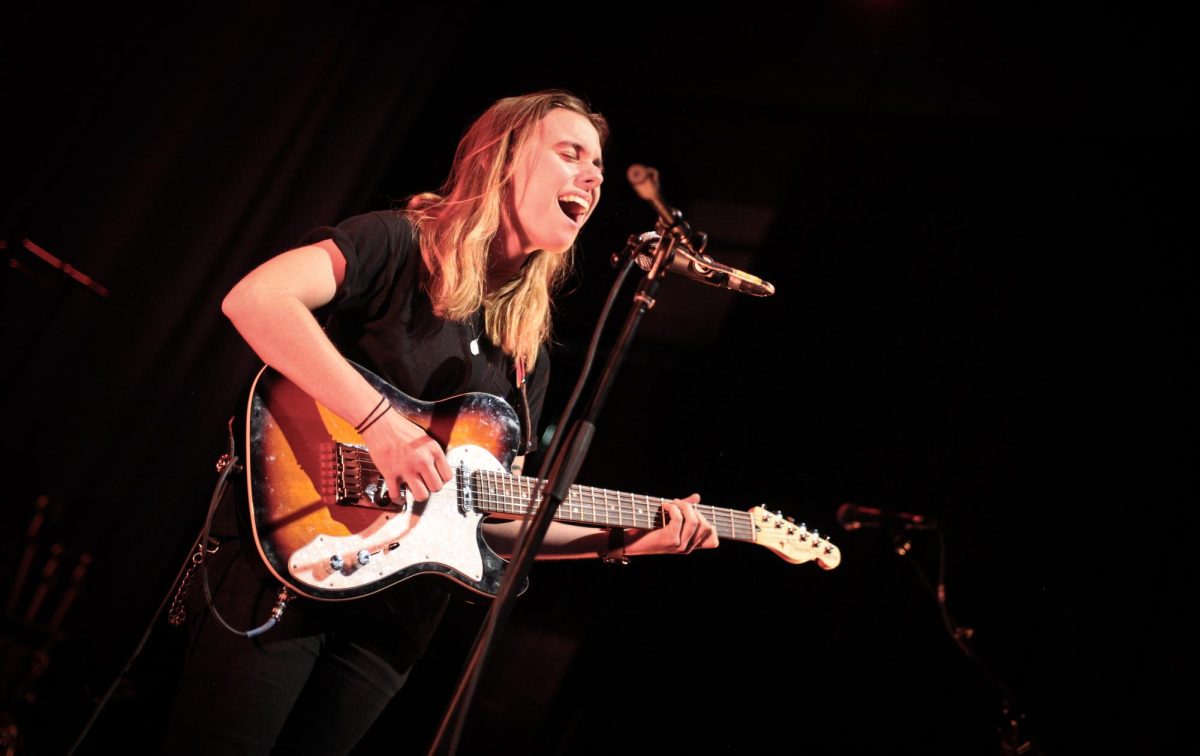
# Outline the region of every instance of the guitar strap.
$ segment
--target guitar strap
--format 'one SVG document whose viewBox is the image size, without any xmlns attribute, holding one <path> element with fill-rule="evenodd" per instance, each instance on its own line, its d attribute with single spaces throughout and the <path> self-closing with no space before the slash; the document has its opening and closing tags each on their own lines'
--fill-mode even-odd
<svg viewBox="0 0 1200 756">
<path fill-rule="evenodd" d="M 518 390 L 516 398 L 522 429 L 522 442 L 519 457 L 537 450 L 537 442 L 534 438 L 528 401 L 525 362 L 524 356 L 520 356 L 513 360 L 516 377 L 516 382 Z"/>
</svg>

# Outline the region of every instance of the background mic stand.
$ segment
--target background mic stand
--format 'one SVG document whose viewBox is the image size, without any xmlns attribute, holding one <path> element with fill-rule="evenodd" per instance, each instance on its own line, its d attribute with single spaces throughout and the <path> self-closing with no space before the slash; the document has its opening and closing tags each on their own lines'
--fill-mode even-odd
<svg viewBox="0 0 1200 756">
<path fill-rule="evenodd" d="M 1027 715 L 1016 706 L 1013 695 L 1007 685 L 993 674 L 977 653 L 971 641 L 975 629 L 958 623 L 948 610 L 946 598 L 945 575 L 945 532 L 939 525 L 936 529 L 938 540 L 938 583 L 934 587 L 912 554 L 911 532 L 893 528 L 892 536 L 896 553 L 906 558 L 924 587 L 934 598 L 938 606 L 946 630 L 957 647 L 977 668 L 990 686 L 1000 696 L 1003 721 L 999 729 L 999 753 L 1005 756 L 1029 755 L 1038 756 L 1044 753 L 1033 741 L 1022 733 L 1021 728 Z"/>
<path fill-rule="evenodd" d="M 554 439 L 542 468 L 549 468 L 548 478 L 541 487 L 535 487 L 531 504 L 537 514 L 528 518 L 496 597 L 488 611 L 459 684 L 428 753 L 432 756 L 456 753 L 466 719 L 479 679 L 490 655 L 494 638 L 507 621 L 513 606 L 558 507 L 566 499 L 586 456 L 596 429 L 596 422 L 643 316 L 655 303 L 654 297 L 666 267 L 663 263 L 671 245 L 655 244 L 654 263 L 634 294 L 624 325 L 595 387 L 583 418 L 575 422 L 566 437 L 566 443 L 560 446 Z M 632 267 L 637 249 L 644 249 L 656 240 L 653 234 L 644 234 L 639 237 L 630 237 L 625 251 L 614 256 L 614 263 L 625 260 L 624 273 Z M 594 349 L 607 314 L 598 323 L 593 342 Z M 588 365 L 579 378 L 579 387 L 586 381 Z M 624 275 L 615 283 L 617 288 L 624 279 Z M 565 413 L 569 416 L 572 399 Z"/>
</svg>

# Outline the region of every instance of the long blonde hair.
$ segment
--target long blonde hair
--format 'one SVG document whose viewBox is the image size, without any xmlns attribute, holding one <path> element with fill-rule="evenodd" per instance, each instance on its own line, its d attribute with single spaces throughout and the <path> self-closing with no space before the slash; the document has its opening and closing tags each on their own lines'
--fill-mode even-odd
<svg viewBox="0 0 1200 756">
<path fill-rule="evenodd" d="M 527 367 L 532 370 L 539 347 L 549 339 L 551 324 L 551 294 L 569 273 L 575 247 L 560 255 L 539 251 L 529 255 L 519 276 L 491 293 L 487 291 L 489 251 L 500 227 L 504 191 L 513 176 L 513 159 L 532 138 L 537 123 L 555 108 L 564 108 L 585 116 L 596 129 L 602 146 L 608 137 L 607 121 L 576 96 L 558 89 L 498 100 L 472 124 L 459 142 L 449 176 L 439 192 L 414 195 L 407 203 L 408 214 L 418 229 L 421 253 L 426 272 L 425 285 L 436 315 L 449 320 L 465 321 L 482 306 L 488 338 L 512 357 L 525 357 Z"/>
</svg>

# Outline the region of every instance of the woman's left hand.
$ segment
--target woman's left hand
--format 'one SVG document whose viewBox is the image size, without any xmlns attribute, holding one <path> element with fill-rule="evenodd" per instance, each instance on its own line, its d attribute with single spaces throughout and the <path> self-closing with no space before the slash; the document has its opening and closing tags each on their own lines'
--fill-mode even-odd
<svg viewBox="0 0 1200 756">
<path fill-rule="evenodd" d="M 715 528 L 694 506 L 700 501 L 700 494 L 693 494 L 684 499 L 663 504 L 665 523 L 662 527 L 651 530 L 631 529 L 626 530 L 625 555 L 632 556 L 658 554 L 673 554 L 688 553 L 699 548 L 716 548 L 720 543 Z"/>
</svg>

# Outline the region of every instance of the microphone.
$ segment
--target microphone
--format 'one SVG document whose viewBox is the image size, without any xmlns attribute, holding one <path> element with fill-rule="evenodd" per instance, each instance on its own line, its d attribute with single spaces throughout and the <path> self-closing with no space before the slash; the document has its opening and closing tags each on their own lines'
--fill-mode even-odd
<svg viewBox="0 0 1200 756">
<path fill-rule="evenodd" d="M 755 296 L 764 297 L 776 293 L 773 285 L 753 275 L 718 263 L 705 253 L 697 254 L 693 260 L 685 254 L 677 251 L 672 254 L 667 270 L 702 283 Z M 639 253 L 634 260 L 645 271 L 650 271 L 653 265 L 654 257 L 645 253 Z"/>
<path fill-rule="evenodd" d="M 913 513 L 887 511 L 876 508 L 860 506 L 852 503 L 844 503 L 837 509 L 836 518 L 845 530 L 851 531 L 866 527 L 885 527 L 900 530 L 936 530 L 939 526 L 937 519 Z"/>
<path fill-rule="evenodd" d="M 633 163 L 627 171 L 627 179 L 637 194 L 652 205 L 664 226 L 675 231 L 674 237 L 682 241 L 671 254 L 667 270 L 706 284 L 759 297 L 774 295 L 776 289 L 773 285 L 752 274 L 718 263 L 702 251 L 707 242 L 707 235 L 702 232 L 693 234 L 689 226 L 682 219 L 682 213 L 666 203 L 659 192 L 659 179 L 657 169 Z M 651 270 L 654 258 L 642 252 L 636 256 L 636 262 L 645 271 Z M 658 233 L 642 234 L 641 241 L 659 240 Z"/>
</svg>

